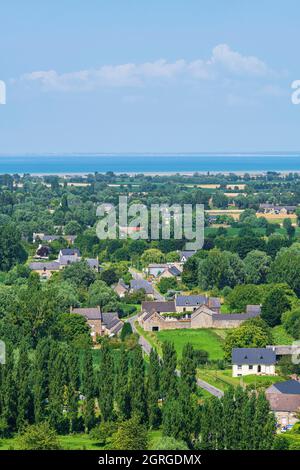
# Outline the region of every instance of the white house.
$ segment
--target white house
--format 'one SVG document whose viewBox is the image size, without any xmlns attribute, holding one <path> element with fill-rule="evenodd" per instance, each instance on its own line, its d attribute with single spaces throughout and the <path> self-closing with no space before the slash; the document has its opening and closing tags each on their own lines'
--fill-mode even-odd
<svg viewBox="0 0 300 470">
<path fill-rule="evenodd" d="M 275 371 L 276 355 L 274 351 L 270 349 L 264 348 L 234 348 L 232 351 L 232 377 L 239 377 L 253 374 L 256 375 L 275 375 Z"/>
</svg>

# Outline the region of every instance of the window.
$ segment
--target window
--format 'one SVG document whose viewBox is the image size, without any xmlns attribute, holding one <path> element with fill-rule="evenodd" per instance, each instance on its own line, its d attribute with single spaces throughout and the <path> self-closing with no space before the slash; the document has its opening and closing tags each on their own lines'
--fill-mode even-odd
<svg viewBox="0 0 300 470">
<path fill-rule="evenodd" d="M 237 367 L 239 371 L 240 370 L 242 369 L 242 365 L 238 365 Z"/>
<path fill-rule="evenodd" d="M 249 370 L 252 370 L 253 369 L 253 365 L 249 365 Z"/>
<path fill-rule="evenodd" d="M 159 327 L 157 326 L 153 326 L 152 329 L 152 331 L 159 331 Z"/>
</svg>

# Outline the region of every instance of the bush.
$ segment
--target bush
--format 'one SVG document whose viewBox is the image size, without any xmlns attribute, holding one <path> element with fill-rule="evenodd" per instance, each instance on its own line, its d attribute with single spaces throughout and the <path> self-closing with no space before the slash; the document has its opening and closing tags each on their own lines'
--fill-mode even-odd
<svg viewBox="0 0 300 470">
<path fill-rule="evenodd" d="M 188 446 L 185 442 L 181 440 L 177 440 L 173 437 L 162 437 L 156 444 L 155 446 L 152 446 L 150 450 L 188 450 Z"/>
<path fill-rule="evenodd" d="M 19 436 L 18 441 L 18 447 L 22 450 L 59 450 L 61 449 L 56 432 L 50 426 L 48 422 L 38 424 L 29 426 L 25 429 L 24 433 Z"/>
</svg>

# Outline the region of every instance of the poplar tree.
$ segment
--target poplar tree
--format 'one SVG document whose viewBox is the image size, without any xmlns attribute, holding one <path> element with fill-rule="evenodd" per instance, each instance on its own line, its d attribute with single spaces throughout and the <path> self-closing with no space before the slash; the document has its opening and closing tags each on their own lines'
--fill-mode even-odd
<svg viewBox="0 0 300 470">
<path fill-rule="evenodd" d="M 33 383 L 34 407 L 34 417 L 35 423 L 40 423 L 46 418 L 47 414 L 46 409 L 46 405 L 49 394 L 49 359 L 51 343 L 50 339 L 46 339 L 38 342 L 38 344 L 35 353 Z"/>
<path fill-rule="evenodd" d="M 151 428 L 158 428 L 160 424 L 161 420 L 161 414 L 160 409 L 158 405 L 158 401 L 160 397 L 160 364 L 159 357 L 155 349 L 152 349 L 150 353 L 149 362 L 148 376 L 147 387 L 147 400 L 148 410 L 149 424 Z"/>
<path fill-rule="evenodd" d="M 111 350 L 107 339 L 102 344 L 100 355 L 99 382 L 99 397 L 98 399 L 102 417 L 104 421 L 112 420 L 113 416 L 114 394 L 114 362 Z"/>
<path fill-rule="evenodd" d="M 16 379 L 17 405 L 17 417 L 16 424 L 19 431 L 23 429 L 27 425 L 31 423 L 33 418 L 33 400 L 31 388 L 31 379 L 30 375 L 31 369 L 31 365 L 29 360 L 27 344 L 23 341 L 20 346 L 19 351 L 19 355 L 16 367 Z"/>
<path fill-rule="evenodd" d="M 1 417 L 4 424 L 6 433 L 11 434 L 16 428 L 16 402 L 17 398 L 16 393 L 16 387 L 14 375 L 14 352 L 11 343 L 6 343 L 6 363 L 1 365 L 0 364 L 1 372 L 1 392 L 0 396 L 1 404 Z"/>
<path fill-rule="evenodd" d="M 183 348 L 182 354 L 181 365 L 181 378 L 182 382 L 186 384 L 190 392 L 190 393 L 195 392 L 196 388 L 196 369 L 195 354 L 194 349 L 191 343 L 186 343 Z"/>
<path fill-rule="evenodd" d="M 270 435 L 274 434 L 275 430 L 275 426 L 274 415 L 270 411 L 270 407 L 269 403 L 266 398 L 264 392 L 259 392 L 256 402 L 254 419 L 253 426 L 254 431 L 253 448 L 255 450 L 264 450 L 272 448 L 273 441 Z"/>
<path fill-rule="evenodd" d="M 235 409 L 234 398 L 234 391 L 232 387 L 231 387 L 226 390 L 222 399 L 223 412 L 224 422 L 224 448 L 227 450 L 233 449 L 233 447 L 235 440 L 234 430 L 233 423 L 233 418 Z"/>
<path fill-rule="evenodd" d="M 177 382 L 176 371 L 177 357 L 175 349 L 173 343 L 167 341 L 163 343 L 162 349 L 163 355 L 161 374 L 161 390 L 163 399 L 170 398 L 176 398 L 178 393 L 177 388 Z"/>
<path fill-rule="evenodd" d="M 68 377 L 67 394 L 68 413 L 69 423 L 69 432 L 72 433 L 75 429 L 77 420 L 78 412 L 78 406 L 79 374 L 79 366 L 78 357 L 77 353 L 73 347 L 69 347 L 69 349 L 66 361 Z"/>
<path fill-rule="evenodd" d="M 115 388 L 115 398 L 118 414 L 121 420 L 127 420 L 130 416 L 130 400 L 128 386 L 129 360 L 128 353 L 123 345 L 120 351 L 120 357 L 116 367 Z"/>
<path fill-rule="evenodd" d="M 49 421 L 51 426 L 59 432 L 65 431 L 65 421 L 64 417 L 65 401 L 66 368 L 65 365 L 65 352 L 60 344 L 56 342 L 53 342 L 51 348 L 49 364 Z"/>
<path fill-rule="evenodd" d="M 143 355 L 141 346 L 137 345 L 132 352 L 130 372 L 129 379 L 129 384 L 131 407 L 132 415 L 136 414 L 142 423 L 147 422 L 147 408 L 145 392 L 145 368 Z"/>
<path fill-rule="evenodd" d="M 249 450 L 254 449 L 254 430 L 253 428 L 255 412 L 256 401 L 256 397 L 254 393 L 250 393 L 250 397 L 248 394 L 248 398 L 245 402 L 242 412 L 240 434 L 241 432 L 241 443 L 240 448 L 243 450 Z"/>
<path fill-rule="evenodd" d="M 82 371 L 82 392 L 84 396 L 83 411 L 83 416 L 86 433 L 93 427 L 95 420 L 95 381 L 93 365 L 93 360 L 92 353 L 91 349 L 86 349 L 84 353 Z"/>
<path fill-rule="evenodd" d="M 231 448 L 235 450 L 239 450 L 243 448 L 243 442 L 241 430 L 241 426 L 243 414 L 243 410 L 246 405 L 245 404 L 249 399 L 246 392 L 245 393 L 239 385 L 234 392 L 234 400 L 233 407 L 234 405 L 232 420 L 232 437 Z"/>
</svg>

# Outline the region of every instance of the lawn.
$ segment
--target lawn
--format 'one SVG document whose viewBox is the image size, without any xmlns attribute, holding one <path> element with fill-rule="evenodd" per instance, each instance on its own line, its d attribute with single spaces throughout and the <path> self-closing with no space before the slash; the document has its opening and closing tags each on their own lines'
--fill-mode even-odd
<svg viewBox="0 0 300 470">
<path fill-rule="evenodd" d="M 198 378 L 206 381 L 212 385 L 224 391 L 231 385 L 235 387 L 239 385 L 243 386 L 251 385 L 258 388 L 267 388 L 274 383 L 277 382 L 286 380 L 286 378 L 281 376 L 262 376 L 250 375 L 242 377 L 243 378 L 232 377 L 232 369 L 221 370 L 203 369 L 198 369 L 197 374 Z"/>
<path fill-rule="evenodd" d="M 92 440 L 87 434 L 76 434 L 72 435 L 59 436 L 59 440 L 61 447 L 65 450 L 103 450 L 110 448 L 109 442 L 106 446 L 101 446 L 97 442 Z M 0 439 L 0 450 L 18 450 L 18 441 L 16 437 L 8 439 Z M 154 431 L 149 431 L 149 447 L 155 450 L 155 447 L 162 435 L 161 430 L 156 430 Z"/>
<path fill-rule="evenodd" d="M 216 334 L 214 330 L 210 329 L 179 329 L 177 330 L 168 330 L 160 331 L 155 334 L 160 342 L 169 341 L 173 342 L 177 353 L 179 358 L 181 357 L 183 348 L 185 344 L 189 342 L 193 345 L 195 349 L 202 349 L 208 352 L 209 356 L 211 360 L 223 359 L 224 353 L 222 346 L 223 340 L 220 335 Z"/>
</svg>

